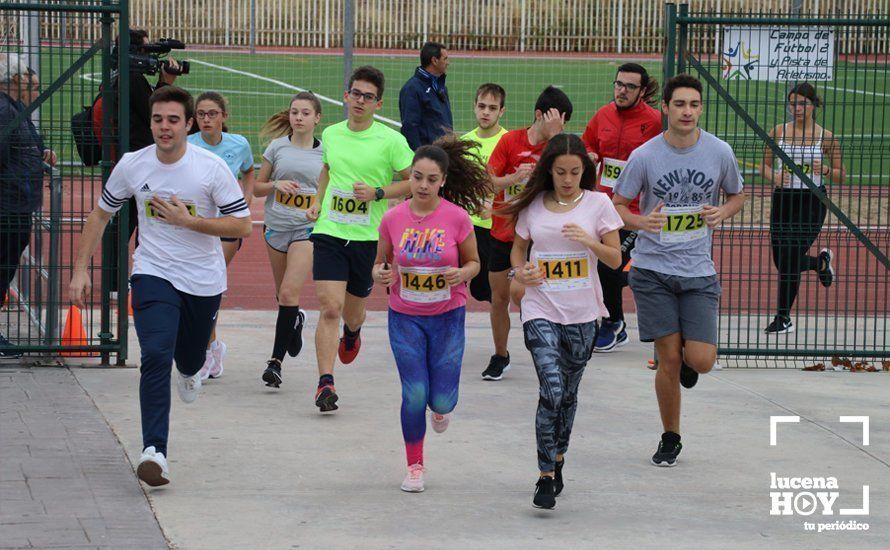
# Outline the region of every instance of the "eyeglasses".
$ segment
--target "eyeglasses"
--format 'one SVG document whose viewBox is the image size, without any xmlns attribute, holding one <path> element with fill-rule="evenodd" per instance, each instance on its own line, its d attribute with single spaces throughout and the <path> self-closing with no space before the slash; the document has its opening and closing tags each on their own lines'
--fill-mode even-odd
<svg viewBox="0 0 890 550">
<path fill-rule="evenodd" d="M 365 102 L 375 102 L 379 100 L 379 98 L 377 95 L 370 93 L 364 93 L 357 89 L 351 89 L 348 93 L 354 100 L 364 99 Z"/>
<path fill-rule="evenodd" d="M 195 113 L 197 119 L 201 119 L 206 118 L 213 120 L 220 116 L 222 112 L 213 110 L 211 111 L 198 111 Z"/>
<path fill-rule="evenodd" d="M 612 83 L 615 89 L 624 89 L 630 92 L 634 92 L 641 88 L 641 86 L 634 84 L 624 83 L 620 81 L 616 80 Z"/>
</svg>

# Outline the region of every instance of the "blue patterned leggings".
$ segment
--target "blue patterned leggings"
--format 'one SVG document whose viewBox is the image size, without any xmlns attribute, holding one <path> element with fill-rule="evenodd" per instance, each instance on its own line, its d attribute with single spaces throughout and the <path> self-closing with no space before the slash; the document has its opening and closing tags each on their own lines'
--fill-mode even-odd
<svg viewBox="0 0 890 550">
<path fill-rule="evenodd" d="M 530 351 L 539 379 L 540 392 L 536 418 L 537 457 L 540 471 L 549 472 L 554 471 L 557 454 L 564 454 L 567 450 L 577 405 L 577 393 L 584 370 L 591 356 L 596 335 L 596 322 L 563 325 L 543 319 L 534 319 L 524 323 L 523 328 L 526 348 Z"/>
<path fill-rule="evenodd" d="M 389 310 L 388 321 L 389 339 L 402 384 L 401 424 L 406 447 L 406 457 L 408 465 L 423 463 L 423 443 L 426 427 L 426 407 L 439 414 L 448 414 L 457 405 L 460 374 L 465 342 L 465 307 L 459 307 L 441 314 L 428 316 L 408 315 Z"/>
</svg>

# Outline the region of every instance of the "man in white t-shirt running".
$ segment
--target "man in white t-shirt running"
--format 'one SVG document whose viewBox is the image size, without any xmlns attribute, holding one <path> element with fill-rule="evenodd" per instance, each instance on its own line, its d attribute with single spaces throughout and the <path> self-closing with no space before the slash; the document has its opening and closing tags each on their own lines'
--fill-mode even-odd
<svg viewBox="0 0 890 550">
<path fill-rule="evenodd" d="M 187 136 L 194 117 L 194 101 L 189 93 L 177 87 L 168 86 L 156 90 L 150 98 L 151 128 L 155 144 L 124 156 L 116 165 L 95 208 L 87 219 L 78 249 L 69 290 L 72 303 L 82 308 L 91 291 L 91 279 L 86 268 L 109 220 L 130 197 L 136 198 L 140 231 L 139 243 L 134 254 L 131 279 L 133 316 L 141 351 L 140 401 L 144 450 L 137 466 L 137 476 L 150 487 L 170 483 L 166 457 L 169 426 L 171 369 L 175 359 L 178 372 L 174 376 L 180 398 L 188 404 L 196 400 L 201 384 L 199 372 L 205 360 L 205 349 L 226 285 L 226 267 L 219 237 L 247 237 L 251 231 L 250 213 L 239 185 L 223 160 L 212 153 L 187 143 Z"/>
</svg>

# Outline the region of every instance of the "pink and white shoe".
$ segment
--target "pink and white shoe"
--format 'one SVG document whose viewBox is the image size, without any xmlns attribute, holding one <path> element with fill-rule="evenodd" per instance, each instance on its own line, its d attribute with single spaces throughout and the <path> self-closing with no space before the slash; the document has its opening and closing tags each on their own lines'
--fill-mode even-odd
<svg viewBox="0 0 890 550">
<path fill-rule="evenodd" d="M 204 364 L 200 370 L 198 374 L 201 381 L 207 380 L 210 376 L 211 371 L 214 367 L 215 358 L 211 350 L 209 348 L 205 353 L 205 360 Z"/>
<path fill-rule="evenodd" d="M 209 378 L 215 379 L 221 377 L 224 369 L 223 362 L 227 349 L 226 344 L 220 340 L 216 340 L 211 344 L 210 351 L 213 356 L 214 361 L 209 371 Z"/>
<path fill-rule="evenodd" d="M 437 433 L 443 433 L 448 427 L 452 413 L 443 414 L 439 414 L 431 411 L 431 423 L 433 430 Z"/>
<path fill-rule="evenodd" d="M 407 492 L 411 492 L 415 493 L 424 491 L 424 482 L 423 478 L 424 468 L 422 464 L 414 464 L 409 466 L 408 467 L 408 472 L 401 485 L 401 490 Z"/>
</svg>

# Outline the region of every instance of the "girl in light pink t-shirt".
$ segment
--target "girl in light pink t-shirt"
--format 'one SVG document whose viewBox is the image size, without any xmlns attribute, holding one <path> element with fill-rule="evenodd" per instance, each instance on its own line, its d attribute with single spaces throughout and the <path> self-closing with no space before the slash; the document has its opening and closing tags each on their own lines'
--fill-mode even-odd
<svg viewBox="0 0 890 550">
<path fill-rule="evenodd" d="M 474 142 L 444 139 L 416 151 L 410 174 L 411 198 L 388 211 L 380 223 L 377 258 L 372 273 L 373 280 L 387 287 L 390 301 L 388 328 L 390 343 L 402 383 L 401 423 L 406 449 L 408 472 L 401 486 L 405 492 L 423 492 L 423 443 L 426 427 L 426 409 L 430 408 L 432 428 L 439 433 L 445 431 L 457 402 L 460 371 L 465 343 L 464 328 L 467 283 L 479 272 L 480 266 L 473 227 L 467 211 L 477 211 L 488 194 L 488 176 L 481 166 L 467 155 L 478 144 Z"/>
<path fill-rule="evenodd" d="M 578 387 L 595 342 L 597 318 L 607 315 L 597 271 L 598 260 L 614 269 L 621 263 L 618 229 L 624 224 L 606 194 L 594 191 L 596 171 L 580 138 L 569 134 L 560 134 L 549 141 L 525 189 L 503 212 L 515 217 L 516 235 L 511 253 L 512 274 L 516 285 L 525 288 L 521 300 L 521 312 L 526 346 L 531 353 L 540 383 L 540 393 L 536 419 L 537 453 L 540 472 L 533 501 L 535 507 L 554 508 L 556 496 L 563 490 L 562 470 L 576 410 Z"/>
</svg>

